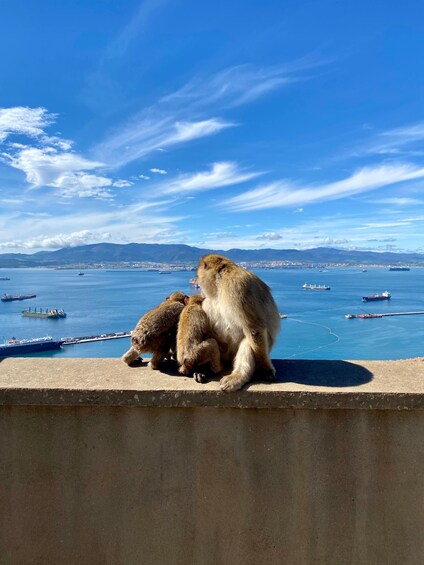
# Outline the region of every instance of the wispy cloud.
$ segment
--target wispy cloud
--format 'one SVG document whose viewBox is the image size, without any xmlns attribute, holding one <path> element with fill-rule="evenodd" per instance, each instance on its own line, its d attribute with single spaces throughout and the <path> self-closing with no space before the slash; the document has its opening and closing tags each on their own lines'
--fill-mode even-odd
<svg viewBox="0 0 424 565">
<path fill-rule="evenodd" d="M 179 90 L 162 98 L 161 102 L 176 105 L 189 104 L 191 108 L 197 109 L 212 105 L 222 108 L 230 108 L 254 101 L 272 91 L 300 80 L 305 80 L 305 71 L 325 63 L 306 57 L 293 62 L 276 66 L 260 67 L 248 64 L 233 66 L 225 69 L 210 76 L 199 76 L 190 81 Z"/>
<path fill-rule="evenodd" d="M 418 204 L 423 204 L 424 200 L 414 198 L 406 197 L 387 197 L 389 198 L 384 198 L 372 200 L 373 203 L 380 204 L 385 204 L 397 206 L 414 206 Z"/>
<path fill-rule="evenodd" d="M 365 150 L 364 153 L 368 154 L 389 155 L 396 155 L 405 154 L 417 156 L 424 156 L 424 122 L 419 122 L 415 124 L 388 130 L 381 132 L 372 138 Z"/>
<path fill-rule="evenodd" d="M 224 201 L 222 205 L 236 211 L 244 211 L 264 209 L 279 207 L 292 207 L 344 198 L 394 184 L 424 177 L 424 169 L 408 164 L 399 164 L 395 165 L 382 165 L 374 167 L 365 167 L 356 172 L 351 176 L 343 180 L 319 185 L 314 185 L 303 187 L 298 184 L 286 180 L 278 181 L 254 189 Z"/>
<path fill-rule="evenodd" d="M 204 191 L 217 188 L 233 185 L 240 184 L 256 177 L 262 173 L 245 171 L 239 169 L 237 164 L 233 162 L 218 162 L 213 164 L 209 171 L 200 172 L 190 175 L 181 175 L 171 182 L 166 185 L 162 192 L 166 194 L 178 194 Z"/>
<path fill-rule="evenodd" d="M 305 78 L 304 71 L 320 64 L 306 58 L 290 64 L 271 67 L 256 67 L 252 65 L 243 65 L 231 67 L 209 76 L 199 76 L 185 84 L 182 88 L 159 99 L 133 116 L 126 122 L 119 126 L 94 148 L 95 159 L 108 163 L 112 169 L 143 157 L 155 151 L 162 150 L 197 139 L 216 134 L 237 124 L 216 116 L 217 113 L 244 104 L 252 102 L 276 89 Z"/>
<path fill-rule="evenodd" d="M 217 118 L 195 121 L 180 121 L 172 116 L 152 116 L 150 111 L 143 112 L 133 117 L 115 133 L 94 148 L 94 154 L 102 161 L 112 168 L 119 168 L 130 162 L 148 155 L 159 148 L 170 147 L 204 137 L 216 134 L 225 129 L 236 125 Z"/>
</svg>

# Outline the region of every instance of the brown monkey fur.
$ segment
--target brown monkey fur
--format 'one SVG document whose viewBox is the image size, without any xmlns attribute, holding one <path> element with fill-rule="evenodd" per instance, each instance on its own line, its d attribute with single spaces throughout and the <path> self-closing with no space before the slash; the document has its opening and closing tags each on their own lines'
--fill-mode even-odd
<svg viewBox="0 0 424 565">
<path fill-rule="evenodd" d="M 149 365 L 152 369 L 158 369 L 160 363 L 165 357 L 169 357 L 175 345 L 177 326 L 180 315 L 184 307 L 185 301 L 189 298 L 182 292 L 178 291 L 173 293 L 168 297 L 161 304 L 149 311 L 141 317 L 131 335 L 131 348 L 120 358 L 129 365 L 135 361 L 142 353 L 152 353 L 153 355 Z"/>
<path fill-rule="evenodd" d="M 226 360 L 233 362 L 232 372 L 220 380 L 220 388 L 225 391 L 234 391 L 239 389 L 250 380 L 255 372 L 263 378 L 270 380 L 275 379 L 275 369 L 270 361 L 269 353 L 274 343 L 280 327 L 280 319 L 278 310 L 269 288 L 262 280 L 253 273 L 237 265 L 226 257 L 214 254 L 210 254 L 200 259 L 197 274 L 199 284 L 205 297 L 202 308 L 207 314 L 210 322 L 220 341 L 228 344 Z"/>
<path fill-rule="evenodd" d="M 196 294 L 189 297 L 188 301 L 181 314 L 178 325 L 177 336 L 177 360 L 180 365 L 179 372 L 184 375 L 189 375 L 194 377 L 197 382 L 203 382 L 207 379 L 205 372 L 200 372 L 199 367 L 209 368 L 214 374 L 219 373 L 222 369 L 222 365 L 220 359 L 220 349 L 210 325 L 208 318 L 202 307 L 202 303 L 205 299 L 200 294 Z"/>
</svg>

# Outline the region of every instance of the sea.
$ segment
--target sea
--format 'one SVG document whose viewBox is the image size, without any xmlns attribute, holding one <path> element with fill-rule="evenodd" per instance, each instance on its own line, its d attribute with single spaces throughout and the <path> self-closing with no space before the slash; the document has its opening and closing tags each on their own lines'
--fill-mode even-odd
<svg viewBox="0 0 424 565">
<path fill-rule="evenodd" d="M 270 287 L 280 312 L 288 316 L 281 320 L 281 331 L 272 352 L 272 357 L 286 359 L 380 360 L 399 359 L 424 356 L 424 315 L 399 316 L 370 319 L 346 319 L 345 314 L 424 311 L 424 268 L 411 268 L 410 272 L 389 271 L 388 267 L 358 268 L 335 267 L 321 270 L 309 268 L 289 269 L 260 269 L 254 270 Z M 30 300 L 0 303 L 0 340 L 31 338 L 49 336 L 56 338 L 96 335 L 132 330 L 141 316 L 159 303 L 173 291 L 180 290 L 190 294 L 196 292 L 188 282 L 196 273 L 188 271 L 166 273 L 133 269 L 87 269 L 81 277 L 76 270 L 37 269 L 0 269 L 0 278 L 9 277 L 8 281 L 0 280 L 0 293 L 19 294 L 36 293 L 36 298 Z M 60 350 L 29 355 L 39 357 L 119 358 L 129 347 L 129 338 L 63 346 Z M 21 317 L 21 310 L 29 307 L 65 309 L 66 319 L 41 319 Z M 363 303 L 360 297 L 387 291 L 393 296 L 389 301 Z M 325 291 L 306 290 L 301 287 L 305 283 L 331 286 L 331 290 Z"/>
</svg>

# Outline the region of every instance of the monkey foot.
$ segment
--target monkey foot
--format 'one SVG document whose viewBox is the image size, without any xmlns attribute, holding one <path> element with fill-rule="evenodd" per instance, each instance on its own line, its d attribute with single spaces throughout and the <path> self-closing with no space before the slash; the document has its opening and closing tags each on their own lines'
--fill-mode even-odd
<svg viewBox="0 0 424 565">
<path fill-rule="evenodd" d="M 245 377 L 236 373 L 234 373 L 224 377 L 220 380 L 220 389 L 226 392 L 231 392 L 236 391 L 242 388 L 244 384 L 250 380 Z"/>
<path fill-rule="evenodd" d="M 255 378 L 256 380 L 260 380 L 268 382 L 275 382 L 277 379 L 276 375 L 276 371 L 274 367 L 270 368 L 260 368 L 255 371 Z"/>
<path fill-rule="evenodd" d="M 149 367 L 154 370 L 159 370 L 159 363 L 154 363 L 151 361 L 149 361 L 148 366 Z"/>
</svg>

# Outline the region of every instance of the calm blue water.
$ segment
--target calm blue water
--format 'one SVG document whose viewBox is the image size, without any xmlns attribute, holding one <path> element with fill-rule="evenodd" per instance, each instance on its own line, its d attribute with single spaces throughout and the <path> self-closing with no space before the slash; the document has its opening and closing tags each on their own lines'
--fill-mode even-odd
<svg viewBox="0 0 424 565">
<path fill-rule="evenodd" d="M 389 272 L 387 268 L 369 268 L 365 274 L 358 268 L 335 268 L 320 272 L 310 269 L 288 270 L 256 270 L 257 274 L 271 287 L 280 311 L 289 316 L 281 322 L 282 331 L 271 355 L 282 358 L 331 359 L 398 359 L 424 355 L 424 316 L 407 316 L 365 320 L 344 318 L 345 313 L 411 311 L 424 310 L 424 269 L 417 268 L 407 272 Z M 172 291 L 178 290 L 193 293 L 188 281 L 195 273 L 183 272 L 161 275 L 157 272 L 127 271 L 86 270 L 84 276 L 78 276 L 75 270 L 13 269 L 0 269 L 0 277 L 10 277 L 11 281 L 0 281 L 0 293 L 37 293 L 37 298 L 20 302 L 0 303 L 0 339 L 41 337 L 47 335 L 56 337 L 92 335 L 133 329 L 142 314 L 159 303 Z M 36 355 L 60 357 L 119 357 L 129 348 L 129 338 L 116 340 L 68 346 L 59 351 Z M 29 307 L 62 308 L 68 313 L 68 318 L 56 320 L 22 318 L 21 309 Z M 361 295 L 373 294 L 386 290 L 392 293 L 392 301 L 362 304 Z M 308 291 L 301 289 L 304 282 L 331 285 L 331 291 Z"/>
</svg>

